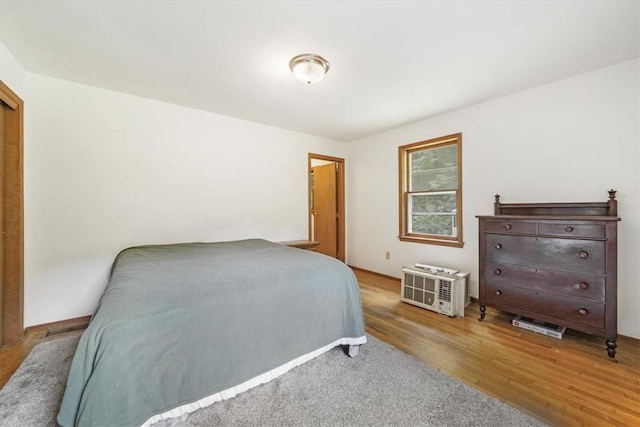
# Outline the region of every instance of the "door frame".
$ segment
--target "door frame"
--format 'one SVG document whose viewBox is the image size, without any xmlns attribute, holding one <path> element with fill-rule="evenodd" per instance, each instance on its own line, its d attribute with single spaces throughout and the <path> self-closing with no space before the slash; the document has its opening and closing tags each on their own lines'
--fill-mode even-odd
<svg viewBox="0 0 640 427">
<path fill-rule="evenodd" d="M 2 206 L 4 221 L 3 230 L 5 234 L 0 234 L 4 244 L 3 266 L 1 291 L 2 295 L 0 300 L 3 305 L 0 327 L 2 327 L 2 341 L 0 345 L 5 345 L 19 341 L 24 335 L 24 222 L 23 165 L 23 116 L 24 106 L 23 102 L 7 85 L 0 81 L 0 101 L 4 104 L 0 110 L 0 114 L 4 114 L 4 125 L 2 167 L 4 186 L 2 193 Z"/>
<path fill-rule="evenodd" d="M 328 156 L 309 152 L 308 157 L 308 234 L 310 241 L 312 238 L 312 226 L 311 222 L 312 208 L 311 202 L 312 198 L 312 183 L 311 179 L 312 165 L 312 160 L 317 160 L 333 162 L 337 164 L 337 178 L 336 182 L 337 200 L 337 212 L 338 218 L 337 233 L 338 251 L 337 258 L 345 263 L 345 223 L 346 219 L 345 214 L 345 181 L 344 177 L 345 161 L 343 158 Z"/>
</svg>

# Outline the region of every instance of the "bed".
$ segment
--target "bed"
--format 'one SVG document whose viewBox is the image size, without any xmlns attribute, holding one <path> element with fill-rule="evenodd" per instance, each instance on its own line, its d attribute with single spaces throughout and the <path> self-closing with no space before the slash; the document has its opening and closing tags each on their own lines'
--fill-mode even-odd
<svg viewBox="0 0 640 427">
<path fill-rule="evenodd" d="M 162 419 L 175 417 L 233 396 L 240 392 L 265 382 L 338 345 L 344 345 L 353 356 L 366 340 L 358 284 L 352 271 L 338 260 L 313 252 L 258 239 L 231 242 L 174 244 L 134 247 L 122 251 L 114 261 L 109 282 L 87 329 L 82 336 L 72 363 L 64 396 L 57 420 L 62 426 L 121 425 L 149 425 Z"/>
</svg>

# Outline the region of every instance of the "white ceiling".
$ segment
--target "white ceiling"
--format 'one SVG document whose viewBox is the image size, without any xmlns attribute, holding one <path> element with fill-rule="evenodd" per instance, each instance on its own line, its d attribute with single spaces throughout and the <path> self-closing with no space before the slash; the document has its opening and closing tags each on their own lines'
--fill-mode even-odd
<svg viewBox="0 0 640 427">
<path fill-rule="evenodd" d="M 434 115 L 630 59 L 639 56 L 640 1 L 252 1 L 16 1 L 0 0 L 0 40 L 27 71 L 177 104 L 342 141 L 349 141 Z M 322 82 L 309 86 L 294 80 L 287 65 L 295 54 L 318 53 L 331 63 L 330 71 Z"/>
</svg>

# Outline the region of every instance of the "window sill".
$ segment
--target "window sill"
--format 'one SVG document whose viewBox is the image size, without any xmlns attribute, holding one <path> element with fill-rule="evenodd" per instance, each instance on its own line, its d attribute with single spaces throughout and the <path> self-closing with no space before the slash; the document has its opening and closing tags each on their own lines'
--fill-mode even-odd
<svg viewBox="0 0 640 427">
<path fill-rule="evenodd" d="M 411 242 L 415 243 L 428 244 L 453 247 L 462 248 L 465 242 L 461 242 L 452 240 L 446 240 L 430 238 L 423 237 L 407 236 L 398 236 L 400 241 Z"/>
</svg>

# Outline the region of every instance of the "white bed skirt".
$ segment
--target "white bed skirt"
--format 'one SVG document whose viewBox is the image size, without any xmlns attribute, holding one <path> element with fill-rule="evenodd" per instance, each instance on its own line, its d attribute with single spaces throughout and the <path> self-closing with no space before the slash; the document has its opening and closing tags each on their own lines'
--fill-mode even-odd
<svg viewBox="0 0 640 427">
<path fill-rule="evenodd" d="M 205 397 L 197 401 L 180 406 L 160 414 L 152 416 L 141 427 L 147 427 L 159 421 L 178 417 L 185 414 L 190 413 L 218 402 L 232 398 L 238 394 L 248 390 L 259 385 L 267 383 L 289 371 L 293 368 L 313 359 L 339 345 L 350 345 L 349 355 L 353 357 L 358 354 L 358 347 L 350 348 L 353 346 L 359 346 L 367 342 L 366 336 L 356 338 L 342 338 L 332 343 L 297 358 L 274 369 L 228 389 L 213 394 Z"/>
</svg>

